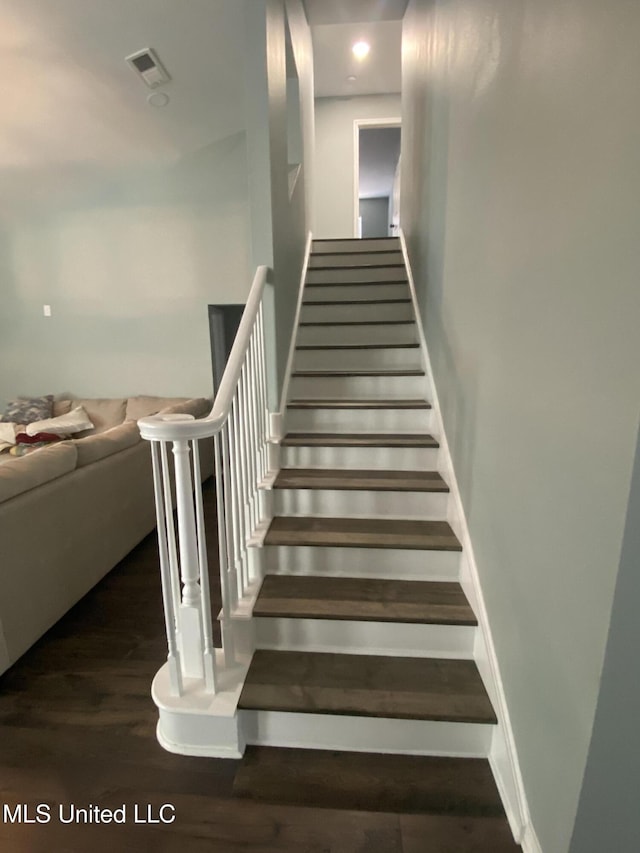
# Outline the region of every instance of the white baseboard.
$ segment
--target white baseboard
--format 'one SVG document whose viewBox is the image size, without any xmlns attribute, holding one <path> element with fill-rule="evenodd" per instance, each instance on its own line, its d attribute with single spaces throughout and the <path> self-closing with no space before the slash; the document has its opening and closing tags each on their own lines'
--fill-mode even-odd
<svg viewBox="0 0 640 853">
<path fill-rule="evenodd" d="M 495 709 L 499 725 L 499 733 L 495 734 L 490 759 L 490 763 L 515 840 L 524 844 L 525 837 L 529 845 L 537 844 L 535 832 L 532 826 L 505 694 L 466 517 L 443 423 L 438 395 L 423 327 L 404 232 L 400 229 L 400 240 L 407 271 L 410 292 L 427 376 L 430 380 L 431 402 L 433 409 L 434 434 L 440 442 L 440 469 L 450 488 L 448 521 L 462 544 L 461 583 L 477 616 L 481 640 L 476 646 L 474 657 Z M 532 853 L 537 853 L 539 846 L 529 846 Z"/>
</svg>

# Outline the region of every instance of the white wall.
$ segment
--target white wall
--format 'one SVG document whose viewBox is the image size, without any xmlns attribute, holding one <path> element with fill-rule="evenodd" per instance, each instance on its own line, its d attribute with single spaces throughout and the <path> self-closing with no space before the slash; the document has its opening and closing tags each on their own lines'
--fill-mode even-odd
<svg viewBox="0 0 640 853">
<path fill-rule="evenodd" d="M 401 109 L 400 95 L 382 95 L 347 98 L 316 98 L 315 151 L 313 226 L 314 238 L 341 238 L 354 236 L 354 119 L 399 118 Z"/>
<path fill-rule="evenodd" d="M 245 134 L 238 133 L 209 147 L 171 168 L 143 170 L 105 176 L 95 173 L 85 194 L 76 194 L 73 203 L 23 218 L 5 232 L 2 266 L 2 305 L 0 309 L 0 398 L 4 400 L 17 394 L 37 394 L 70 391 L 79 395 L 104 396 L 144 393 L 167 395 L 210 395 L 212 386 L 207 304 L 218 302 L 243 302 L 249 290 L 251 270 L 248 258 L 249 228 Z M 52 306 L 52 318 L 43 318 L 44 303 Z"/>
<path fill-rule="evenodd" d="M 637 108 L 637 82 L 640 77 L 640 5 L 622 0 L 463 0 L 412 0 L 405 21 L 403 84 L 402 211 L 445 424 L 469 524 L 509 706 L 533 823 L 545 853 L 567 853 L 592 731 L 622 540 L 639 415 L 640 309 L 638 226 L 640 219 L 640 114 Z M 607 811 L 598 807 L 597 821 L 608 821 Z"/>
</svg>

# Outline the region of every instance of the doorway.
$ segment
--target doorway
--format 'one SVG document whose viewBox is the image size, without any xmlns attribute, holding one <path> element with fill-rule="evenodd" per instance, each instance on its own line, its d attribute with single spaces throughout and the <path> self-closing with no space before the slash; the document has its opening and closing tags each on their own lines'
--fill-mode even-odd
<svg viewBox="0 0 640 853">
<path fill-rule="evenodd" d="M 396 117 L 387 119 L 355 120 L 354 125 L 354 236 L 361 238 L 378 238 L 398 235 L 399 225 L 401 120 Z"/>
</svg>

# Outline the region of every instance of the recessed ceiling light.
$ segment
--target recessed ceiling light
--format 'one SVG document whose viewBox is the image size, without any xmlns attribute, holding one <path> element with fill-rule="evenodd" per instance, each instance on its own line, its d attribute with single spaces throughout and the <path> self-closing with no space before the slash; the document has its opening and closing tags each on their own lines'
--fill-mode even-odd
<svg viewBox="0 0 640 853">
<path fill-rule="evenodd" d="M 352 51 L 355 57 L 360 60 L 364 59 L 368 54 L 370 50 L 370 46 L 367 42 L 363 41 L 357 41 L 352 47 Z"/>
<path fill-rule="evenodd" d="M 351 82 L 355 82 L 357 78 L 353 75 L 351 75 L 347 77 L 347 81 L 353 83 Z"/>
</svg>

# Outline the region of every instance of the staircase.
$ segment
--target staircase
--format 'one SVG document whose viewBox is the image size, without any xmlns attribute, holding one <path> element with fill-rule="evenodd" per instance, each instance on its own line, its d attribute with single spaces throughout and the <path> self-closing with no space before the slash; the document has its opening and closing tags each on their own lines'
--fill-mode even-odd
<svg viewBox="0 0 640 853">
<path fill-rule="evenodd" d="M 482 808 L 501 808 L 486 759 L 497 719 L 473 658 L 477 621 L 459 582 L 461 545 L 446 519 L 449 487 L 438 471 L 438 440 L 432 434 L 429 394 L 400 241 L 394 239 L 314 241 L 305 284 L 278 473 L 272 487 L 273 518 L 264 541 L 264 581 L 253 609 L 256 647 L 237 707 L 248 742 L 262 749 L 247 749 L 248 770 L 238 775 L 239 794 L 269 799 L 278 787 L 270 783 L 268 746 L 332 750 L 334 773 L 324 773 L 324 794 L 320 795 L 317 777 L 312 787 L 321 800 L 354 763 L 344 760 L 345 751 L 375 754 L 402 773 L 437 780 L 430 794 L 455 800 L 450 779 L 483 779 L 479 786 L 466 786 L 461 796 L 472 812 L 480 797 Z M 298 797 L 306 763 L 303 759 L 296 771 Z M 273 749 L 275 766 L 293 762 L 294 751 L 284 760 Z"/>
</svg>

